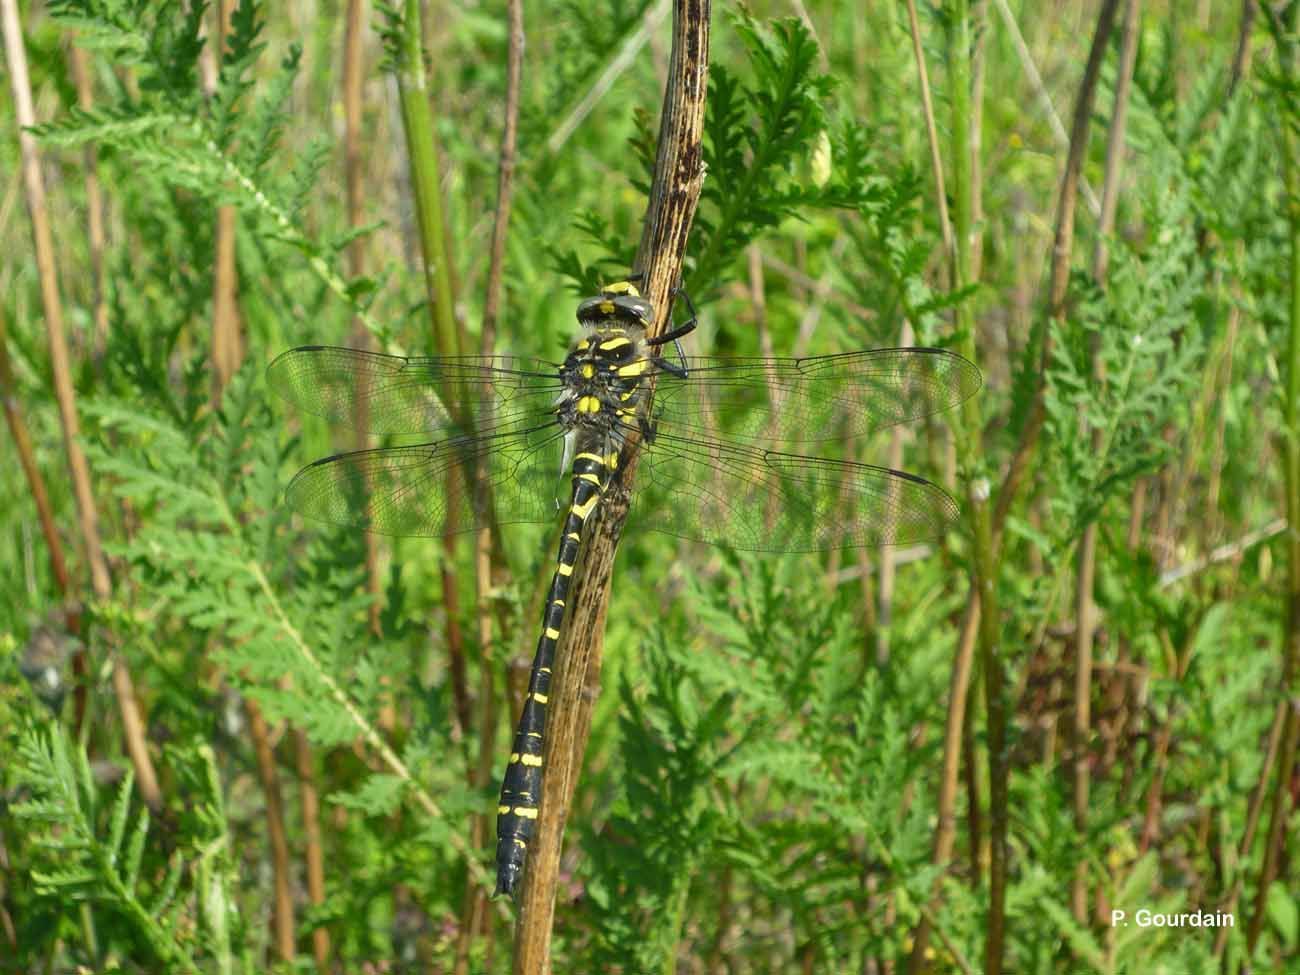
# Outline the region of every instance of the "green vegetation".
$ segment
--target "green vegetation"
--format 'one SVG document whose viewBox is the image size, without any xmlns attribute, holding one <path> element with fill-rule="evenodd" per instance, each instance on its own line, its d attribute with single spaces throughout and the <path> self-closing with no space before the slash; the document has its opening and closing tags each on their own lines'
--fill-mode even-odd
<svg viewBox="0 0 1300 975">
<path fill-rule="evenodd" d="M 1300 971 L 1300 532 L 1300 375 L 1300 2 L 968 0 L 910 4 L 718 2 L 713 11 L 703 193 L 687 250 L 684 283 L 702 314 L 691 354 L 806 355 L 909 344 L 947 346 L 978 362 L 985 389 L 953 413 L 825 453 L 925 474 L 961 501 L 962 528 L 925 547 L 813 555 L 742 555 L 645 530 L 634 509 L 619 549 L 589 742 L 569 810 L 550 954 L 554 972 L 1252 972 Z M 673 5 L 665 0 L 523 4 L 524 49 L 507 229 L 493 258 L 511 35 L 506 2 L 180 5 L 148 0 L 1 1 L 10 98 L 0 99 L 0 472 L 0 972 L 512 972 L 514 906 L 492 900 L 493 810 L 554 556 L 554 526 L 504 524 L 482 538 L 379 539 L 303 521 L 279 504 L 294 469 L 358 441 L 291 411 L 266 388 L 265 365 L 294 344 L 337 344 L 416 354 L 489 351 L 558 360 L 573 335 L 575 298 L 628 273 L 651 185 Z M 1233 927 L 1142 927 L 1139 910 L 1232 915 Z M 23 166 L 19 131 L 34 139 L 40 167 Z"/>
</svg>

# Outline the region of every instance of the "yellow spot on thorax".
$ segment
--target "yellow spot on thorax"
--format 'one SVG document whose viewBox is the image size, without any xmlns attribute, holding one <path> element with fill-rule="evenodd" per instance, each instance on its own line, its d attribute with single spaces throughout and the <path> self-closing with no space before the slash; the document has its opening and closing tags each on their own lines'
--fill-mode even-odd
<svg viewBox="0 0 1300 975">
<path fill-rule="evenodd" d="M 650 361 L 646 359 L 642 359 L 617 368 L 617 374 L 624 377 L 641 375 L 649 370 L 650 366 Z"/>
</svg>

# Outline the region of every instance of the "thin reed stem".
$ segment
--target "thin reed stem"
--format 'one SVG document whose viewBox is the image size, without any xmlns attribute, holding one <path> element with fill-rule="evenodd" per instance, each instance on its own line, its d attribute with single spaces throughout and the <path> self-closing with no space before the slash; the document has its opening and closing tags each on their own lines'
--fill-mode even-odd
<svg viewBox="0 0 1300 975">
<path fill-rule="evenodd" d="M 98 171 L 98 153 L 94 142 L 87 142 L 83 150 L 83 178 L 86 197 L 87 236 L 93 292 L 92 300 L 93 344 L 95 359 L 102 358 L 108 334 L 109 318 L 105 264 L 106 237 L 103 196 Z M 69 60 L 79 108 L 88 112 L 95 106 L 89 58 L 85 50 L 76 45 L 74 38 L 70 44 Z"/>
<path fill-rule="evenodd" d="M 480 345 L 481 354 L 487 356 L 495 353 L 497 323 L 503 296 L 506 246 L 508 237 L 516 161 L 519 103 L 525 39 L 522 0 L 507 0 L 508 39 L 504 122 L 498 164 L 497 201 L 492 233 Z M 498 662 L 493 627 L 492 593 L 507 582 L 507 570 L 492 526 L 484 526 L 477 534 L 475 547 L 476 617 L 480 657 L 478 758 L 472 770 L 471 787 L 482 789 L 488 784 L 494 759 L 501 700 L 496 679 Z M 470 939 L 490 921 L 485 890 L 476 888 L 469 892 L 457 942 L 456 973 L 468 971 Z M 471 845 L 477 849 L 487 841 L 489 820 L 485 814 L 477 814 L 472 825 Z"/>
<path fill-rule="evenodd" d="M 324 852 L 320 824 L 320 805 L 316 766 L 311 743 L 304 731 L 296 727 L 292 732 L 299 787 L 303 830 L 304 858 L 306 865 L 308 897 L 312 905 L 318 907 L 325 902 Z M 331 948 L 328 928 L 318 925 L 312 932 L 313 957 L 320 972 L 328 972 Z"/>
<path fill-rule="evenodd" d="M 17 0 L 0 0 L 0 26 L 3 30 L 7 64 L 19 133 L 23 184 L 31 223 L 46 328 L 55 397 L 57 402 L 67 460 L 78 511 L 82 542 L 95 598 L 105 602 L 112 598 L 112 582 L 101 540 L 89 465 L 80 443 L 80 430 L 51 230 L 43 177 L 35 139 L 29 130 L 36 122 Z M 112 651 L 112 679 L 124 735 L 142 798 L 154 813 L 162 808 L 162 796 L 145 737 L 145 725 L 130 672 L 118 651 Z"/>
<path fill-rule="evenodd" d="M 1091 702 L 1094 640 L 1097 616 L 1093 595 L 1096 568 L 1097 524 L 1091 521 L 1084 527 L 1077 552 L 1075 604 L 1076 622 L 1074 708 L 1074 824 L 1080 837 L 1087 835 L 1090 788 L 1090 746 L 1092 734 Z M 1122 179 L 1128 102 L 1136 56 L 1141 0 L 1126 0 L 1119 64 L 1107 144 L 1100 213 L 1093 256 L 1092 276 L 1098 287 L 1105 288 L 1109 264 L 1108 240 L 1114 229 L 1120 187 Z M 1087 858 L 1081 857 L 1076 867 L 1070 902 L 1076 922 L 1086 924 L 1088 916 Z M 1092 381 L 1100 386 L 1105 382 L 1105 370 L 1097 334 L 1089 335 Z M 1099 428 L 1090 432 L 1093 451 L 1103 450 L 1104 433 Z M 1088 428 L 1081 415 L 1081 426 Z"/>
<path fill-rule="evenodd" d="M 1281 691 L 1286 707 L 1271 800 L 1269 826 L 1252 912 L 1247 931 L 1247 953 L 1253 955 L 1265 921 L 1269 891 L 1283 859 L 1292 794 L 1293 773 L 1300 744 L 1300 136 L 1297 132 L 1300 111 L 1293 99 L 1281 106 L 1283 118 L 1277 132 L 1281 143 L 1286 214 L 1289 234 L 1289 260 L 1287 270 L 1287 341 L 1283 363 L 1283 467 L 1286 513 L 1290 529 L 1283 548 L 1288 563 L 1281 668 Z M 1266 10 L 1277 51 L 1278 67 L 1291 93 L 1300 77 L 1300 6 L 1291 6 L 1291 21 L 1284 27 L 1275 11 Z M 1267 766 L 1261 770 L 1261 782 L 1271 774 Z"/>
<path fill-rule="evenodd" d="M 244 702 L 258 773 L 258 777 L 266 804 L 266 820 L 272 857 L 274 940 L 275 951 L 279 960 L 289 962 L 295 957 L 295 919 L 292 893 L 290 885 L 290 859 L 281 790 L 269 730 L 259 708 L 252 699 L 246 697 Z"/>
</svg>

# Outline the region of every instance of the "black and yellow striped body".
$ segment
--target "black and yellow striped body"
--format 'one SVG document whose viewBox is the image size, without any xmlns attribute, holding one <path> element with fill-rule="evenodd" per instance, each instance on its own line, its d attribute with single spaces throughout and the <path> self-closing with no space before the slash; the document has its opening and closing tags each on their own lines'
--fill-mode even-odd
<svg viewBox="0 0 1300 975">
<path fill-rule="evenodd" d="M 554 661 L 584 529 L 617 467 L 619 454 L 629 431 L 642 429 L 647 387 L 644 380 L 654 372 L 658 361 L 647 345 L 643 335 L 653 316 L 650 305 L 629 282 L 622 282 L 579 304 L 578 318 L 585 331 L 572 348 L 560 372 L 565 388 L 556 405 L 557 420 L 565 430 L 565 461 L 572 471 L 571 495 L 526 696 L 501 789 L 497 823 L 497 894 L 513 894 L 539 814 L 543 767 L 543 748 Z"/>
</svg>

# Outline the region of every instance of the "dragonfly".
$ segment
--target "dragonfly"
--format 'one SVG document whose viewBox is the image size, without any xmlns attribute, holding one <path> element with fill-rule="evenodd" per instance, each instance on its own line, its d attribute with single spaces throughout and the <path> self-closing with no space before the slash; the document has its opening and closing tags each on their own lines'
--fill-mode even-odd
<svg viewBox="0 0 1300 975">
<path fill-rule="evenodd" d="M 758 552 L 803 552 L 917 542 L 941 537 L 958 519 L 958 506 L 939 485 L 904 471 L 809 454 L 817 445 L 847 440 L 944 411 L 975 394 L 982 382 L 976 365 L 940 347 L 879 349 L 809 357 L 686 356 L 679 341 L 698 324 L 692 304 L 688 321 L 652 337 L 657 311 L 632 279 L 608 285 L 577 305 L 578 334 L 563 361 L 497 355 L 397 356 L 346 348 L 307 345 L 284 352 L 268 366 L 268 385 L 305 412 L 390 437 L 416 437 L 420 440 L 328 456 L 299 470 L 286 489 L 287 503 L 307 518 L 387 535 L 441 537 L 497 524 L 564 522 L 538 642 L 497 805 L 496 896 L 515 892 L 538 820 L 552 670 L 584 531 L 635 450 L 643 451 L 632 496 L 631 522 L 674 536 Z"/>
</svg>

